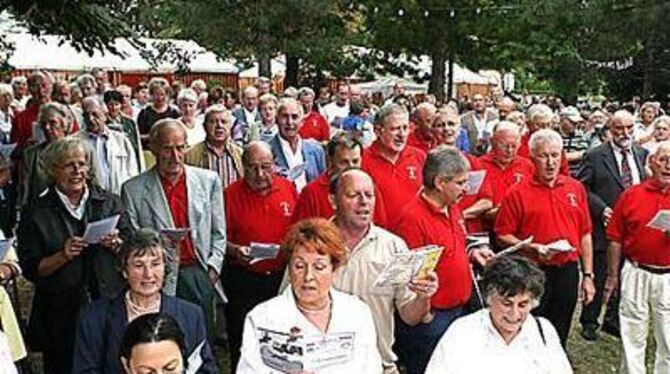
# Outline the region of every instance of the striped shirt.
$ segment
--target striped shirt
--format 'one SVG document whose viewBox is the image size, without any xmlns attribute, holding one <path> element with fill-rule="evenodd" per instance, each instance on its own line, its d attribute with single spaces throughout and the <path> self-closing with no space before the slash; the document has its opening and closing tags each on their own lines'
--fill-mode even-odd
<svg viewBox="0 0 670 374">
<path fill-rule="evenodd" d="M 226 151 L 221 154 L 219 154 L 209 143 L 205 142 L 208 158 L 208 169 L 217 173 L 222 181 L 223 188 L 225 188 L 240 178 L 240 176 L 237 171 L 233 157 Z"/>
</svg>

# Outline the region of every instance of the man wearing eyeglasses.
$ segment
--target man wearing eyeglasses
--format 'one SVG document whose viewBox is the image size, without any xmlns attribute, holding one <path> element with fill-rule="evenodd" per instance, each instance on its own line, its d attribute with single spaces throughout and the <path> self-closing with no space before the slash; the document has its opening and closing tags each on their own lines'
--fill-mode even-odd
<svg viewBox="0 0 670 374">
<path fill-rule="evenodd" d="M 213 337 L 214 305 L 215 292 L 214 287 L 218 282 L 224 258 L 226 239 L 222 186 L 218 175 L 211 171 L 185 165 L 184 161 L 186 150 L 186 133 L 180 122 L 174 119 L 163 119 L 154 124 L 149 132 L 149 142 L 151 150 L 156 159 L 156 165 L 151 169 L 126 182 L 122 188 L 122 198 L 128 210 L 134 228 L 151 228 L 162 233 L 176 254 L 170 262 L 171 273 L 166 278 L 163 288 L 165 293 L 177 296 L 200 306 L 205 314 L 209 337 Z"/>
</svg>

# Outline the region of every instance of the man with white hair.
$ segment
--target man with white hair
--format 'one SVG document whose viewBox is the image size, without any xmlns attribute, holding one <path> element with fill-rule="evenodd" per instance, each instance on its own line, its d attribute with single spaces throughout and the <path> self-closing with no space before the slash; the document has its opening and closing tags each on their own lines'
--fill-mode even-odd
<svg viewBox="0 0 670 374">
<path fill-rule="evenodd" d="M 234 122 L 231 132 L 233 140 L 242 145 L 246 136 L 246 134 L 250 125 L 261 120 L 260 111 L 258 110 L 259 98 L 259 90 L 253 86 L 247 86 L 242 92 L 242 106 L 232 111 Z"/>
<path fill-rule="evenodd" d="M 613 115 L 610 121 L 609 129 L 612 139 L 586 153 L 584 160 L 577 174 L 577 178 L 583 183 L 589 193 L 589 206 L 593 227 L 594 268 L 596 291 L 594 302 L 582 309 L 580 320 L 583 328 L 581 334 L 587 340 L 597 340 L 597 329 L 600 325 L 598 321 L 603 303 L 603 288 L 607 272 L 607 246 L 606 230 L 611 220 L 614 206 L 623 191 L 642 182 L 646 178 L 645 165 L 648 153 L 645 149 L 633 144 L 634 119 L 631 113 L 621 109 Z M 618 307 L 617 299 L 613 298 L 607 306 L 601 330 L 619 336 L 619 320 L 617 311 Z"/>
<path fill-rule="evenodd" d="M 521 252 L 539 264 L 545 273 L 547 280 L 544 294 L 535 314 L 546 318 L 555 326 L 561 340 L 562 346 L 566 343 L 577 298 L 579 286 L 579 260 L 581 256 L 583 279 L 581 285 L 584 303 L 588 305 L 592 300 L 595 293 L 592 264 L 591 220 L 588 209 L 588 197 L 582 184 L 572 178 L 558 174 L 562 154 L 562 139 L 558 133 L 549 129 L 535 131 L 530 140 L 531 158 L 535 166 L 534 176 L 509 190 L 502 202 L 496 221 L 494 230 L 499 242 L 504 245 L 513 245 L 532 237 L 532 242 L 524 246 Z"/>
<path fill-rule="evenodd" d="M 605 302 L 619 287 L 619 271 L 621 286 L 619 313 L 620 317 L 621 339 L 623 348 L 621 372 L 630 373 L 646 373 L 645 356 L 649 326 L 651 321 L 656 345 L 654 373 L 670 373 L 670 309 L 666 306 L 670 295 L 670 242 L 668 238 L 670 231 L 667 227 L 658 227 L 648 225 L 657 214 L 670 208 L 670 143 L 666 142 L 661 143 L 656 151 L 649 159 L 649 164 L 653 174 L 652 178 L 624 191 L 616 203 L 611 220 L 606 232 L 609 243 L 608 273 L 604 293 Z M 622 258 L 624 263 L 620 266 Z"/>
</svg>

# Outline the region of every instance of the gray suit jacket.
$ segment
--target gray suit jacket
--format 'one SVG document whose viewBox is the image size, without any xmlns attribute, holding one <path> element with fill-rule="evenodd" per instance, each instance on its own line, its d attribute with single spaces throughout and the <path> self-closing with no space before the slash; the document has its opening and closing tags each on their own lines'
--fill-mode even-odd
<svg viewBox="0 0 670 374">
<path fill-rule="evenodd" d="M 201 266 L 206 270 L 210 267 L 220 273 L 223 264 L 226 244 L 226 233 L 222 186 L 219 178 L 214 172 L 185 165 L 186 180 L 188 199 L 188 215 L 191 239 L 195 247 L 196 255 Z M 122 198 L 127 208 L 133 228 L 151 228 L 158 231 L 168 228 L 174 228 L 172 217 L 156 168 L 153 168 L 125 182 L 122 188 Z M 173 271 L 171 275 L 166 278 L 164 291 L 169 294 L 174 294 L 176 287 L 177 271 Z M 169 265 L 172 270 L 178 270 L 178 256 L 174 256 Z"/>
</svg>

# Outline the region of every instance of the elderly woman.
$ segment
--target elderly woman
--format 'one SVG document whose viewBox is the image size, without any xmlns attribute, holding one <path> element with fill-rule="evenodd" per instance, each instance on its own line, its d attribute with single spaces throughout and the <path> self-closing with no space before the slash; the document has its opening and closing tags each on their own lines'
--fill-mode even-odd
<svg viewBox="0 0 670 374">
<path fill-rule="evenodd" d="M 76 321 L 82 306 L 102 296 L 115 297 L 122 288 L 122 279 L 117 270 L 117 252 L 123 239 L 130 234 L 130 222 L 120 198 L 89 182 L 88 172 L 91 155 L 86 144 L 78 138 L 68 137 L 53 141 L 43 153 L 42 157 L 49 188 L 22 214 L 18 230 L 18 248 L 19 262 L 25 277 L 36 285 L 28 329 L 28 338 L 34 349 L 44 352 L 44 373 L 70 373 Z M 116 227 L 96 240 L 84 240 L 87 224 L 115 216 L 120 216 Z"/>
<path fill-rule="evenodd" d="M 645 149 L 649 150 L 650 155 L 654 154 L 660 143 L 670 139 L 670 116 L 664 115 L 656 118 L 652 123 L 653 132 L 652 133 L 652 139 L 642 145 Z"/>
<path fill-rule="evenodd" d="M 161 293 L 166 267 L 167 252 L 158 234 L 150 229 L 140 229 L 122 246 L 121 257 L 122 274 L 128 285 L 127 291 L 112 300 L 100 299 L 93 303 L 83 312 L 78 325 L 74 352 L 73 373 L 120 373 L 122 364 L 118 359 L 120 345 L 124 331 L 130 322 L 143 315 L 158 312 L 173 316 L 184 333 L 186 353 L 195 352 L 201 344 L 203 349 L 198 350 L 203 362 L 200 373 L 214 373 L 218 372 L 207 338 L 204 318 L 201 310 L 195 305 L 183 300 Z"/>
<path fill-rule="evenodd" d="M 354 296 L 334 290 L 332 284 L 335 270 L 346 260 L 346 251 L 339 231 L 332 223 L 320 218 L 302 221 L 292 227 L 285 239 L 282 249 L 289 258 L 288 272 L 291 285 L 282 294 L 259 305 L 248 314 L 245 321 L 241 358 L 237 370 L 237 374 L 268 373 L 303 373 L 316 372 L 320 374 L 339 373 L 382 373 L 381 359 L 376 347 L 376 333 L 371 313 L 367 305 Z M 314 342 L 321 342 L 315 350 Z M 326 361 L 330 361 L 329 365 L 320 365 Z"/>
<path fill-rule="evenodd" d="M 243 176 L 242 157 L 243 149 L 233 141 L 230 135 L 232 123 L 232 117 L 230 112 L 221 104 L 217 104 L 210 107 L 205 111 L 203 127 L 206 133 L 206 137 L 204 141 L 196 144 L 190 148 L 185 157 L 185 162 L 190 165 L 214 171 L 218 174 L 222 182 L 223 187 L 225 188 Z"/>
<path fill-rule="evenodd" d="M 67 130 L 71 127 L 72 119 L 69 115 L 69 111 L 64 105 L 52 102 L 44 104 L 40 107 L 37 119 L 37 122 L 45 136 L 45 142 L 27 147 L 23 152 L 21 163 L 19 167 L 19 175 L 21 179 L 19 186 L 19 206 L 25 206 L 30 205 L 48 186 L 47 178 L 42 163 L 42 154 L 49 144 L 67 135 Z"/>
<path fill-rule="evenodd" d="M 180 112 L 169 104 L 170 87 L 168 82 L 163 78 L 153 78 L 148 82 L 148 87 L 151 98 L 151 104 L 143 108 L 138 114 L 137 123 L 139 129 L 143 147 L 147 150 L 149 132 L 154 123 L 165 118 L 176 118 L 180 117 Z"/>
<path fill-rule="evenodd" d="M 531 309 L 537 306 L 544 291 L 545 274 L 527 259 L 518 256 L 498 257 L 487 265 L 483 274 L 483 291 L 488 307 L 454 322 L 441 339 L 432 356 L 425 374 L 485 373 L 548 374 L 570 374 L 572 370 L 554 327 L 546 319 L 529 316 Z"/>
<path fill-rule="evenodd" d="M 153 313 L 139 317 L 130 324 L 122 338 L 120 350 L 120 362 L 121 360 L 125 374 L 154 373 L 184 373 L 187 368 L 186 344 L 183 333 L 177 321 L 169 315 L 160 313 Z M 188 373 L 200 372 L 195 368 L 189 368 Z"/>
<path fill-rule="evenodd" d="M 181 115 L 179 118 L 187 134 L 187 141 L 189 146 L 192 146 L 204 140 L 206 136 L 204 128 L 202 125 L 202 116 L 196 115 L 199 98 L 195 91 L 189 88 L 180 91 L 177 97 L 177 103 Z"/>
<path fill-rule="evenodd" d="M 278 130 L 276 118 L 279 101 L 273 94 L 264 94 L 259 99 L 259 109 L 261 117 L 261 121 L 256 122 L 250 125 L 249 129 L 246 135 L 245 144 L 247 144 L 252 141 L 260 140 L 268 142 L 278 133 Z"/>
</svg>

